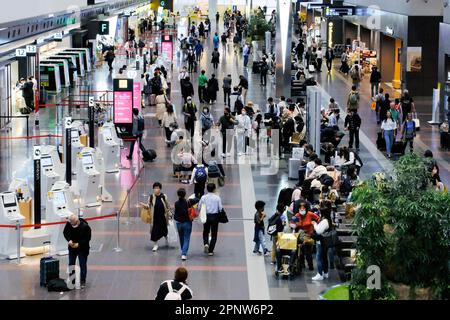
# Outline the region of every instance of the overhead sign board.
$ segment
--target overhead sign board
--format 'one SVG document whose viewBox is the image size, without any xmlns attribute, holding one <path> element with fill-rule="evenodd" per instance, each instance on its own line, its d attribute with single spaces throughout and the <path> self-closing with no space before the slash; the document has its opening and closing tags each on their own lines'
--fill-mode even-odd
<svg viewBox="0 0 450 320">
<path fill-rule="evenodd" d="M 20 49 L 16 49 L 16 53 L 15 56 L 18 57 L 26 57 L 27 54 L 26 49 L 22 48 L 18 48 Z"/>
<path fill-rule="evenodd" d="M 55 41 L 62 41 L 63 37 L 63 33 L 62 32 L 59 32 L 55 33 L 53 37 Z"/>
<path fill-rule="evenodd" d="M 353 16 L 355 13 L 355 7 L 348 6 L 345 6 L 341 7 L 327 7 L 325 10 L 325 16 L 329 17 L 336 16 Z"/>
</svg>

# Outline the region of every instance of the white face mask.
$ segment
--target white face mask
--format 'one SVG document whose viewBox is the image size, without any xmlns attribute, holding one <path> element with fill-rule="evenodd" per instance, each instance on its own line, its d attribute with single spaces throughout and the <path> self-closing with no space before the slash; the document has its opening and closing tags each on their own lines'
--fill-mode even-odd
<svg viewBox="0 0 450 320">
<path fill-rule="evenodd" d="M 76 228 L 80 225 L 78 224 L 74 225 L 71 226 L 74 228 Z"/>
<path fill-rule="evenodd" d="M 306 210 L 302 210 L 299 212 L 303 217 L 306 213 Z"/>
</svg>

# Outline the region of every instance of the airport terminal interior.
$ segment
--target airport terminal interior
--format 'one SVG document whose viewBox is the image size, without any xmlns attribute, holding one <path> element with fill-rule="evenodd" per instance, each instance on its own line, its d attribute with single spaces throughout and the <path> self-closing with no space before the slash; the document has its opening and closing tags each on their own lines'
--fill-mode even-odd
<svg viewBox="0 0 450 320">
<path fill-rule="evenodd" d="M 448 0 L 334 0 L 298 1 L 282 0 L 62 0 L 9 2 L 0 13 L 0 300 L 156 300 L 447 300 L 450 295 L 450 130 L 450 8 Z"/>
</svg>

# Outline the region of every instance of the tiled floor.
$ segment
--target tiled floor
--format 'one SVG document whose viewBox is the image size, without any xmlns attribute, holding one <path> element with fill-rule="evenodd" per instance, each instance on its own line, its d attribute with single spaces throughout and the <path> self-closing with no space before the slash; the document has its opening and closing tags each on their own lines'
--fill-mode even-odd
<svg viewBox="0 0 450 320">
<path fill-rule="evenodd" d="M 255 256 L 251 253 L 253 233 L 253 200 L 263 199 L 267 203 L 266 210 L 270 216 L 274 211 L 279 190 L 296 182 L 287 180 L 286 161 L 279 161 L 279 170 L 274 175 L 265 175 L 262 169 L 268 165 L 225 164 L 227 176 L 226 185 L 219 191 L 231 221 L 225 225 L 220 225 L 219 238 L 215 257 L 207 257 L 202 253 L 201 225 L 195 223 L 187 262 L 181 264 L 178 249 L 162 247 L 157 253 L 152 253 L 149 241 L 148 226 L 140 223 L 136 206 L 138 202 L 145 201 L 153 182 L 160 181 L 163 185 L 163 190 L 173 203 L 178 188 L 182 186 L 171 176 L 170 150 L 165 145 L 162 131 L 150 115 L 155 112 L 153 108 L 146 108 L 146 130 L 144 145 L 157 151 L 158 157 L 154 163 L 146 164 L 137 184 L 130 194 L 130 213 L 125 209 L 120 226 L 120 247 L 124 250 L 118 254 L 112 250 L 116 245 L 116 223 L 114 219 L 92 221 L 94 249 L 89 258 L 88 285 L 85 290 L 78 290 L 63 294 L 49 293 L 38 285 L 38 268 L 39 256 L 24 258 L 19 266 L 14 261 L 0 260 L 0 299 L 153 299 L 161 281 L 171 278 L 176 267 L 185 264 L 190 272 L 188 281 L 197 299 L 246 299 L 258 297 L 274 299 L 317 299 L 317 295 L 327 287 L 338 283 L 337 274 L 331 270 L 331 278 L 323 283 L 316 283 L 310 280 L 314 273 L 308 271 L 292 281 L 275 279 L 269 258 Z M 28 177 L 32 175 L 30 150 L 34 144 L 55 143 L 55 139 L 42 138 L 28 141 L 18 140 L 0 140 L 1 154 L 0 189 L 5 190 L 13 177 Z M 274 95 L 274 80 L 270 75 L 267 87 L 259 86 L 259 75 L 251 74 L 251 69 L 243 69 L 241 57 L 234 54 L 231 47 L 223 52 L 217 73 L 220 85 L 225 74 L 231 73 L 236 85 L 239 73 L 248 76 L 250 88 L 247 99 L 263 107 L 267 98 Z M 107 175 L 106 183 L 115 200 L 99 208 L 83 209 L 85 217 L 115 212 L 121 205 L 140 168 L 137 158 L 131 163 L 125 159 L 128 149 L 127 142 L 121 156 L 123 169 L 120 173 Z M 361 156 L 365 164 L 362 171 L 363 177 L 390 166 L 390 162 L 374 147 L 375 125 L 369 120 L 374 118 L 368 110 L 363 112 L 364 121 L 363 130 L 367 137 L 362 139 Z M 32 134 L 61 134 L 60 123 L 55 119 L 70 113 L 66 108 L 49 108 L 40 110 L 40 129 L 33 127 Z M 347 80 L 334 71 L 329 79 L 324 72 L 319 79 L 321 86 L 342 104 L 349 87 Z M 112 78 L 104 65 L 86 79 L 94 90 L 111 89 Z M 176 104 L 178 114 L 181 108 L 180 88 L 177 80 L 181 57 L 175 56 L 172 86 L 172 101 Z M 427 127 L 422 117 L 423 129 L 419 137 L 420 141 L 436 150 L 437 146 L 435 129 Z M 200 67 L 205 70 L 208 77 L 213 71 L 209 61 L 212 39 L 207 39 Z M 216 104 L 212 106 L 214 117 L 218 118 L 223 112 L 223 96 L 220 90 Z M 13 121 L 11 136 L 24 135 L 25 127 L 18 121 Z M 448 177 L 448 154 L 438 153 L 438 160 L 446 172 L 442 177 Z M 86 109 L 71 109 L 73 118 L 86 118 Z M 68 257 L 61 257 L 61 275 L 65 272 Z M 197 95 L 197 74 L 193 74 L 193 84 Z M 193 187 L 187 186 L 189 194 L 193 192 Z M 367 95 L 367 88 L 364 84 L 363 94 Z M 122 65 L 123 61 L 116 61 L 116 65 Z M 8 133 L 2 133 L 0 137 L 6 137 Z M 368 102 L 367 96 L 362 101 Z M 199 107 L 197 96 L 195 100 Z"/>
</svg>

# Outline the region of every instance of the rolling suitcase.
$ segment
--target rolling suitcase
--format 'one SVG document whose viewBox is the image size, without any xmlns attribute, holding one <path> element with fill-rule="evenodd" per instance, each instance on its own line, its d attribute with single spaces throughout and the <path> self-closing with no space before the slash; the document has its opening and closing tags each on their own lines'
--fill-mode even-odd
<svg viewBox="0 0 450 320">
<path fill-rule="evenodd" d="M 143 152 L 143 158 L 144 162 L 152 162 L 157 156 L 156 151 L 152 149 L 149 149 Z"/>
<path fill-rule="evenodd" d="M 381 151 L 386 151 L 386 144 L 385 140 L 382 136 L 382 133 L 380 132 L 378 132 L 377 141 L 376 139 L 377 149 Z"/>
<path fill-rule="evenodd" d="M 300 159 L 296 159 L 293 158 L 289 159 L 289 171 L 288 178 L 290 179 L 297 180 L 298 178 L 298 171 L 301 164 L 301 160 Z"/>
<path fill-rule="evenodd" d="M 59 260 L 54 258 L 50 256 L 45 257 L 41 258 L 40 263 L 40 286 L 43 287 L 47 286 L 47 285 L 50 280 L 59 278 Z M 45 242 L 44 245 L 49 243 L 50 242 Z"/>
<path fill-rule="evenodd" d="M 406 142 L 402 141 L 395 141 L 393 144 L 392 148 L 391 153 L 397 155 L 404 155 L 405 153 L 406 146 Z"/>
</svg>

